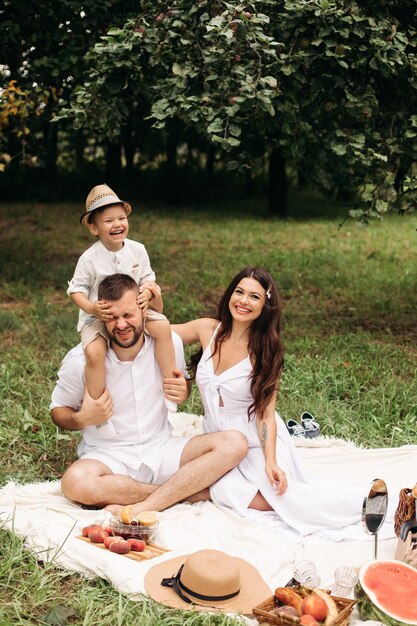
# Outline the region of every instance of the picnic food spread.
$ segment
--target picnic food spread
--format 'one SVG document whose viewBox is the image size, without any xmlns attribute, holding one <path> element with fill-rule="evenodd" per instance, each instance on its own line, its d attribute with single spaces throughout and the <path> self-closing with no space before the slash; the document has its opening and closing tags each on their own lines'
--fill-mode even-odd
<svg viewBox="0 0 417 626">
<path fill-rule="evenodd" d="M 158 523 L 157 513 L 151 511 L 147 511 L 142 513 L 137 520 L 133 520 L 129 523 L 124 523 L 118 518 L 110 518 L 109 526 L 105 527 L 95 524 L 84 527 L 82 531 L 82 538 L 107 549 L 112 552 L 119 554 L 127 554 L 132 551 L 137 553 L 146 551 L 147 546 L 154 537 Z"/>
<path fill-rule="evenodd" d="M 385 561 L 374 561 L 363 566 L 360 571 L 359 580 L 356 591 L 359 613 L 364 620 L 377 620 L 388 626 L 398 626 L 406 624 L 417 625 L 417 570 L 401 561 L 387 560 Z"/>
</svg>

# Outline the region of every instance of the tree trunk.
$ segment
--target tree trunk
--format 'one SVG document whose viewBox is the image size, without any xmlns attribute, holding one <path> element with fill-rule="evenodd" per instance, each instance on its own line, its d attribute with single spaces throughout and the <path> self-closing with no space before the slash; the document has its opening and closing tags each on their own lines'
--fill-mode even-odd
<svg viewBox="0 0 417 626">
<path fill-rule="evenodd" d="M 123 146 L 124 150 L 125 164 L 125 177 L 127 184 L 132 183 L 133 169 L 134 156 L 135 152 L 134 135 L 132 126 L 132 120 L 130 115 L 126 125 L 123 130 L 122 137 Z"/>
<path fill-rule="evenodd" d="M 165 181 L 165 198 L 167 202 L 175 204 L 179 203 L 181 199 L 179 186 L 177 162 L 177 146 L 178 142 L 176 129 L 172 124 L 168 131 L 166 150 Z"/>
<path fill-rule="evenodd" d="M 105 181 L 109 186 L 116 185 L 120 181 L 121 169 L 121 146 L 120 141 L 116 141 L 112 142 L 108 142 L 106 152 Z"/>
<path fill-rule="evenodd" d="M 84 152 L 86 143 L 83 131 L 79 130 L 74 132 L 74 143 L 75 165 L 76 169 L 78 173 L 82 173 L 84 166 Z"/>
<path fill-rule="evenodd" d="M 57 169 L 58 141 L 58 127 L 56 123 L 51 123 L 48 115 L 48 119 L 43 123 L 44 151 L 44 160 L 46 173 L 50 183 L 54 183 L 56 181 Z"/>
<path fill-rule="evenodd" d="M 278 148 L 274 148 L 271 153 L 269 159 L 268 185 L 269 199 L 269 211 L 271 215 L 275 215 L 283 218 L 287 217 L 288 207 L 288 186 L 285 160 Z"/>
</svg>

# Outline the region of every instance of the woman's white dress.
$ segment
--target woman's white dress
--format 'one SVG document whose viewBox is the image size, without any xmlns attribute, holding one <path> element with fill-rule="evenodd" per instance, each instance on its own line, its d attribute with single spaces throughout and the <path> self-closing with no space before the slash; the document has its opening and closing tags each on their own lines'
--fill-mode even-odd
<svg viewBox="0 0 417 626">
<path fill-rule="evenodd" d="M 214 334 L 211 342 L 204 351 L 196 372 L 196 381 L 203 401 L 205 412 L 203 426 L 205 433 L 234 429 L 243 433 L 248 440 L 249 451 L 245 459 L 210 488 L 211 498 L 217 504 L 228 507 L 243 516 L 268 521 L 303 535 L 317 533 L 326 538 L 336 540 L 347 538 L 365 538 L 361 522 L 362 501 L 369 484 L 369 477 L 364 482 L 363 490 L 349 491 L 347 485 L 328 482 L 308 476 L 299 460 L 292 440 L 282 419 L 276 413 L 277 431 L 277 464 L 287 473 L 288 487 L 285 495 L 277 496 L 265 473 L 265 458 L 261 447 L 255 419 L 248 420 L 248 408 L 252 402 L 250 387 L 251 364 L 249 356 L 219 375 L 215 374 L 211 355 Z M 258 490 L 272 507 L 272 512 L 259 512 L 248 508 Z"/>
</svg>

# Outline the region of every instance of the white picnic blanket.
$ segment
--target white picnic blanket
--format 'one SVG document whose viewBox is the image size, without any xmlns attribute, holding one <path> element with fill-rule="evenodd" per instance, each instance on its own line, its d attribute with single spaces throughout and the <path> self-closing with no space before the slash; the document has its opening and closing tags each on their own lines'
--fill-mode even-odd
<svg viewBox="0 0 417 626">
<path fill-rule="evenodd" d="M 373 558 L 373 540 L 364 532 L 361 540 L 334 542 L 316 536 L 300 537 L 267 524 L 262 526 L 256 521 L 241 518 L 231 511 L 208 502 L 193 504 L 178 504 L 159 514 L 160 521 L 157 542 L 172 550 L 167 554 L 148 561 L 138 562 L 96 547 L 77 538 L 83 527 L 91 523 L 105 524 L 111 515 L 105 511 L 87 511 L 63 497 L 60 487 L 60 481 L 21 485 L 10 481 L 0 491 L 0 523 L 25 539 L 26 546 L 41 560 L 53 561 L 59 566 L 90 577 L 99 576 L 106 579 L 117 589 L 135 599 L 144 591 L 144 574 L 156 562 L 205 548 L 215 548 L 245 559 L 257 567 L 271 589 L 286 584 L 292 576 L 294 563 L 302 559 L 312 559 L 316 564 L 322 587 L 331 588 L 334 571 L 340 565 L 360 566 Z M 399 448 L 363 449 L 345 441 L 320 437 L 315 440 L 297 440 L 297 448 L 307 469 L 324 478 L 332 477 L 341 481 L 362 484 L 364 475 L 369 476 L 369 482 L 376 477 L 385 479 L 390 498 L 397 502 L 400 488 L 414 485 L 417 478 L 417 446 L 404 446 Z M 396 538 L 379 540 L 378 558 L 394 558 Z M 359 623 L 358 615 L 354 612 L 351 624 Z"/>
</svg>

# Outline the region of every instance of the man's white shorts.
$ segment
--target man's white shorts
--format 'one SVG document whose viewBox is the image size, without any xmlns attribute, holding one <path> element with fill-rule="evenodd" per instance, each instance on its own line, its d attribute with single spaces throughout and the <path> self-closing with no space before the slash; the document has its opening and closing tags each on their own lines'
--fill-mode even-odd
<svg viewBox="0 0 417 626">
<path fill-rule="evenodd" d="M 160 465 L 153 470 L 147 465 L 141 461 L 139 451 L 140 447 L 135 445 L 121 446 L 113 446 L 109 449 L 93 446 L 86 445 L 82 441 L 79 447 L 78 451 L 80 459 L 94 459 L 102 462 L 115 474 L 127 476 L 135 480 L 142 482 L 158 484 L 162 484 L 171 478 L 175 472 L 179 469 L 181 456 L 184 449 L 191 437 L 179 437 L 169 436 L 162 444 L 159 440 L 156 446 L 158 458 L 154 466 Z"/>
</svg>

